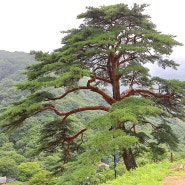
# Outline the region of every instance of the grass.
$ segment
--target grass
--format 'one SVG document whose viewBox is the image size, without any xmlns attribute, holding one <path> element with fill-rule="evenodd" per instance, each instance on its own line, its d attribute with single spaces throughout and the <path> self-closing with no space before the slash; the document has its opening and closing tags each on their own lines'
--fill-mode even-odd
<svg viewBox="0 0 185 185">
<path fill-rule="evenodd" d="M 172 165 L 171 163 L 167 161 L 163 161 L 163 162 L 152 164 L 148 164 L 133 171 L 127 172 L 122 176 L 121 176 L 114 180 L 106 182 L 106 183 L 100 185 L 162 185 L 163 183 L 162 181 L 165 176 L 169 175 L 170 171 L 170 166 Z"/>
<path fill-rule="evenodd" d="M 185 169 L 181 169 L 180 166 L 181 163 L 185 163 L 181 161 L 179 162 L 171 163 L 168 161 L 163 161 L 163 162 L 151 164 L 147 164 L 144 166 L 132 171 L 124 173 L 124 175 L 120 176 L 116 179 L 111 181 L 107 181 L 106 183 L 100 184 L 103 185 L 163 185 L 163 178 L 166 176 L 185 176 Z M 14 185 L 22 185 L 22 183 L 20 182 L 15 182 L 13 183 L 9 183 L 7 184 Z"/>
<path fill-rule="evenodd" d="M 181 166 L 181 164 L 185 164 L 184 162 L 180 161 L 181 162 L 176 162 L 176 163 L 171 165 L 169 172 L 169 175 L 172 176 L 172 175 L 175 176 L 181 176 L 185 177 L 185 165 L 182 169 Z"/>
</svg>

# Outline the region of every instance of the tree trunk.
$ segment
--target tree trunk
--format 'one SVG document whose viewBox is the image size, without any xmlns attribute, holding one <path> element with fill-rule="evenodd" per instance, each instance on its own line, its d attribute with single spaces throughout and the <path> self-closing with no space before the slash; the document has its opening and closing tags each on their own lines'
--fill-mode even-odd
<svg viewBox="0 0 185 185">
<path fill-rule="evenodd" d="M 170 161 L 172 164 L 174 160 L 173 157 L 173 153 L 171 151 L 170 156 Z"/>
<path fill-rule="evenodd" d="M 123 150 L 123 155 L 122 153 L 123 160 L 127 170 L 129 171 L 129 170 L 137 168 L 137 165 L 133 154 L 131 148 L 128 149 L 126 150 L 127 149 Z"/>
<path fill-rule="evenodd" d="M 118 102 L 120 99 L 120 85 L 118 80 L 116 79 L 117 80 L 113 79 L 112 87 L 113 91 L 113 98 L 117 100 Z M 116 77 L 115 76 L 115 78 L 116 78 Z"/>
</svg>

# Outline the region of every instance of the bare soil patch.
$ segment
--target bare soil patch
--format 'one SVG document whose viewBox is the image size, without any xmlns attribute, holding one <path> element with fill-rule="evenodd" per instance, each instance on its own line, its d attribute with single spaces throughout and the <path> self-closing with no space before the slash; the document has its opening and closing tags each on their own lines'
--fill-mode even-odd
<svg viewBox="0 0 185 185">
<path fill-rule="evenodd" d="M 163 179 L 164 185 L 185 185 L 185 176 L 168 176 Z"/>
</svg>

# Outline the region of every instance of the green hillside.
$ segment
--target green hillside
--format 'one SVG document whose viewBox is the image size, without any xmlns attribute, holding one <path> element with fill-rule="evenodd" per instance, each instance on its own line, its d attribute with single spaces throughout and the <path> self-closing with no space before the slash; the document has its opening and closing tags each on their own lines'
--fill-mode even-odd
<svg viewBox="0 0 185 185">
<path fill-rule="evenodd" d="M 5 165 L 10 165 L 11 169 L 7 169 L 3 172 L 1 169 L 0 172 L 0 176 L 5 175 L 8 177 L 17 177 L 17 171 L 18 165 L 22 162 L 33 161 L 38 158 L 42 165 L 45 166 L 47 162 L 47 158 L 53 157 L 54 164 L 51 166 L 55 166 L 60 158 L 60 154 L 51 154 L 47 153 L 35 156 L 31 155 L 38 146 L 38 141 L 40 137 L 40 131 L 42 130 L 42 126 L 53 120 L 53 115 L 50 111 L 49 116 L 46 113 L 43 117 L 39 115 L 33 118 L 27 119 L 24 124 L 12 133 L 10 135 L 6 135 L 1 132 L 0 139 L 0 156 L 6 157 L 0 161 L 0 169 Z M 24 81 L 25 77 L 23 73 L 25 71 L 25 67 L 31 64 L 35 63 L 34 57 L 28 54 L 23 52 L 16 52 L 0 51 L 0 110 L 2 112 L 9 106 L 13 103 L 19 100 L 24 98 L 28 93 L 27 91 L 22 92 L 16 89 L 14 85 L 22 81 Z M 88 105 L 89 103 L 100 104 L 105 104 L 95 93 L 83 90 L 79 92 L 66 97 L 64 100 L 58 102 L 57 105 L 61 110 L 74 108 L 79 106 Z M 94 112 L 88 111 L 88 114 L 80 113 L 72 117 L 75 122 L 74 129 L 79 129 L 91 119 L 103 113 L 99 111 Z M 63 92 L 65 90 L 61 89 L 51 89 L 56 94 Z M 20 160 L 19 162 L 15 159 L 17 156 Z M 9 160 L 13 166 L 8 163 Z M 11 170 L 16 171 L 11 173 L 10 172 Z"/>
<path fill-rule="evenodd" d="M 148 164 L 135 170 L 136 171 L 126 172 L 124 175 L 120 176 L 116 179 L 111 181 L 107 181 L 107 182 L 100 185 L 165 185 L 171 184 L 176 185 L 185 184 L 185 180 L 184 176 L 185 176 L 184 168 L 182 168 L 182 164 L 183 166 L 185 161 L 177 162 L 173 164 L 167 161 L 163 161 L 163 162 L 152 164 Z"/>
<path fill-rule="evenodd" d="M 39 178 L 43 175 L 43 178 L 47 178 L 43 174 L 50 173 L 57 169 L 60 165 L 60 152 L 52 153 L 42 153 L 35 156 L 31 155 L 35 149 L 39 146 L 38 140 L 39 141 L 41 132 L 44 125 L 53 120 L 54 115 L 50 113 L 49 116 L 46 114 L 37 116 L 26 120 L 24 125 L 20 127 L 13 133 L 6 135 L 1 132 L 0 139 L 0 155 L 1 159 L 0 164 L 0 169 L 5 168 L 6 171 L 0 170 L 0 176 L 7 175 L 7 177 L 14 177 L 21 181 L 21 178 L 18 173 L 21 164 L 27 164 L 30 162 L 39 161 L 40 166 L 47 171 L 40 175 Z M 26 66 L 36 62 L 33 57 L 26 53 L 20 52 L 16 52 L 0 51 L 0 110 L 1 112 L 12 103 L 24 98 L 27 93 L 26 91 L 22 92 L 16 89 L 15 84 L 26 79 L 22 73 L 24 72 Z M 153 161 L 145 160 L 145 154 L 142 155 L 138 159 L 140 166 L 136 171 L 131 172 L 126 172 L 125 168 L 117 164 L 117 172 L 120 176 L 115 180 L 108 182 L 104 184 L 110 185 L 123 184 L 129 185 L 139 183 L 143 185 L 157 185 L 161 183 L 164 176 L 168 175 L 170 163 L 168 162 L 164 162 L 157 164 L 148 164 Z M 94 93 L 83 90 L 79 92 L 71 94 L 70 96 L 66 96 L 64 100 L 59 101 L 56 106 L 60 107 L 61 110 L 66 109 L 68 110 L 93 103 L 95 105 L 103 105 L 106 103 L 101 98 Z M 184 153 L 185 137 L 184 138 L 185 125 L 183 122 L 176 119 L 171 119 L 171 126 L 180 140 L 180 146 L 174 154 L 174 159 L 178 160 L 185 157 Z M 83 125 L 88 123 L 92 119 L 102 114 L 102 111 L 88 111 L 88 113 L 79 113 L 71 118 L 74 122 L 73 129 L 76 130 L 81 129 Z M 109 169 L 102 172 L 103 178 L 112 179 L 114 178 L 113 164 L 112 163 Z M 65 91 L 62 89 L 50 89 L 56 94 Z M 100 183 L 105 181 L 105 179 L 101 181 L 99 177 L 93 177 L 97 180 L 98 178 Z M 111 163 L 113 158 L 111 157 L 107 160 Z M 182 75 L 180 72 L 179 77 L 180 79 Z M 8 165 L 10 168 L 6 169 Z M 145 163 L 146 166 L 142 167 Z M 81 83 L 84 83 L 82 79 Z M 93 135 L 93 132 L 89 133 Z M 124 176 L 121 176 L 124 172 Z"/>
</svg>

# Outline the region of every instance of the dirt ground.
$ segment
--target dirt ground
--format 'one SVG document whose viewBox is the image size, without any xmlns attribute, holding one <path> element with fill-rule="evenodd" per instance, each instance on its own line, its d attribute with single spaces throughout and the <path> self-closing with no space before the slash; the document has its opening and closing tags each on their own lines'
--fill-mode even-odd
<svg viewBox="0 0 185 185">
<path fill-rule="evenodd" d="M 164 185 L 185 185 L 185 177 L 181 176 L 168 176 L 163 179 Z"/>
</svg>

